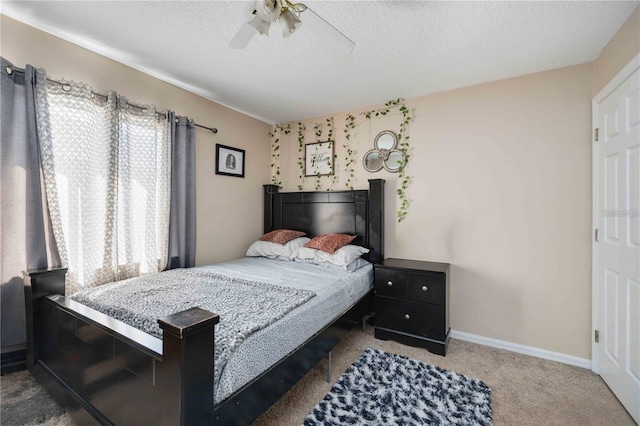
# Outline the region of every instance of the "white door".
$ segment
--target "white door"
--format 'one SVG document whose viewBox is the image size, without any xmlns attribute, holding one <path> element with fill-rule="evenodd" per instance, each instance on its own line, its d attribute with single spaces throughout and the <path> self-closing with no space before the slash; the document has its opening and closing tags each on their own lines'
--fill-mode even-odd
<svg viewBox="0 0 640 426">
<path fill-rule="evenodd" d="M 629 77 L 597 106 L 598 141 L 595 151 L 598 163 L 594 168 L 595 176 L 594 210 L 599 216 L 593 220 L 599 226 L 599 240 L 594 259 L 597 292 L 596 311 L 599 336 L 597 367 L 601 376 L 636 421 L 640 422 L 640 214 L 640 69 Z"/>
</svg>

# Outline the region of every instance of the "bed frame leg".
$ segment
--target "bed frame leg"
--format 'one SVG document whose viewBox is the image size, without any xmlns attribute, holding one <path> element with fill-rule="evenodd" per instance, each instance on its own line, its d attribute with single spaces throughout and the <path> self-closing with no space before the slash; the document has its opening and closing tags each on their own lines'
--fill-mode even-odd
<svg viewBox="0 0 640 426">
<path fill-rule="evenodd" d="M 362 331 L 366 331 L 366 322 L 367 318 L 365 317 L 363 317 L 361 321 L 362 321 Z"/>
<path fill-rule="evenodd" d="M 331 383 L 332 371 L 332 354 L 331 350 L 328 354 L 327 359 L 328 364 L 327 373 L 327 382 L 330 383 Z"/>
</svg>

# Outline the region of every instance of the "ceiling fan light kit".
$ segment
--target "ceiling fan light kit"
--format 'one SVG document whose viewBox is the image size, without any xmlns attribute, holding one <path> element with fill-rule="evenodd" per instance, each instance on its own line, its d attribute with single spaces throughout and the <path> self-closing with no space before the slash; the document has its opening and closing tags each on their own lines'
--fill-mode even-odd
<svg viewBox="0 0 640 426">
<path fill-rule="evenodd" d="M 255 10 L 250 15 L 245 23 L 228 45 L 233 48 L 240 49 L 245 48 L 256 33 L 268 36 L 271 24 L 277 20 L 281 21 L 283 25 L 282 36 L 286 38 L 296 32 L 302 25 L 301 14 L 306 11 L 304 18 L 307 22 L 308 31 L 314 34 L 329 47 L 337 53 L 345 55 L 352 53 L 355 43 L 305 5 L 301 3 L 293 3 L 288 0 L 256 0 Z"/>
<path fill-rule="evenodd" d="M 271 22 L 276 19 L 277 19 L 280 14 L 282 9 L 282 5 L 281 0 L 257 0 L 256 3 L 256 9 L 257 15 L 266 21 Z"/>
<path fill-rule="evenodd" d="M 283 37 L 285 38 L 293 34 L 300 27 L 302 23 L 291 11 L 292 10 L 287 9 L 282 13 L 280 17 L 284 25 L 283 32 Z"/>
<path fill-rule="evenodd" d="M 253 29 L 259 33 L 268 37 L 271 23 L 268 21 L 266 21 L 261 18 L 257 15 L 248 21 L 248 23 Z"/>
</svg>

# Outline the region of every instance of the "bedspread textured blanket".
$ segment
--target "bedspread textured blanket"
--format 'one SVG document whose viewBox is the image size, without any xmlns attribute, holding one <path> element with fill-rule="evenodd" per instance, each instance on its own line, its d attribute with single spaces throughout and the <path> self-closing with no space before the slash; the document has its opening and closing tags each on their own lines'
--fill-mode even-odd
<svg viewBox="0 0 640 426">
<path fill-rule="evenodd" d="M 200 307 L 220 315 L 220 322 L 215 329 L 215 349 L 214 358 L 215 382 L 217 384 L 227 361 L 233 353 L 248 336 L 276 321 L 293 309 L 315 296 L 312 291 L 279 286 L 262 282 L 255 282 L 200 270 L 177 269 L 156 274 L 152 274 L 81 291 L 72 295 L 71 299 L 97 310 L 156 337 L 162 338 L 161 330 L 156 322 L 159 317 L 170 315 L 193 307 Z"/>
</svg>

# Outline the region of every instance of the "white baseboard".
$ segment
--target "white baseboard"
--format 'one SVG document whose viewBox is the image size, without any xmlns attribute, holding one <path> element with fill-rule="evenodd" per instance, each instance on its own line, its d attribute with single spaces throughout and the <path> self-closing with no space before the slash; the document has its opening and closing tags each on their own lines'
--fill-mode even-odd
<svg viewBox="0 0 640 426">
<path fill-rule="evenodd" d="M 452 338 L 482 345 L 506 350 L 540 358 L 589 369 L 592 367 L 591 360 L 538 348 L 509 342 L 468 333 L 454 330 L 450 330 L 450 334 Z"/>
</svg>

